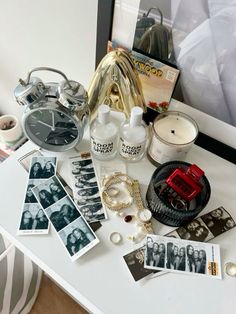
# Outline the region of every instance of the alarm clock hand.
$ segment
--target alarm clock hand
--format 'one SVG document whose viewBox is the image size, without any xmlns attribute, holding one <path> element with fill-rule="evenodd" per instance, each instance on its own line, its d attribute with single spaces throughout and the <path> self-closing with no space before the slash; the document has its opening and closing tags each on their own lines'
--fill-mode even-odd
<svg viewBox="0 0 236 314">
<path fill-rule="evenodd" d="M 39 123 L 48 127 L 52 130 L 53 130 L 52 126 L 40 120 L 38 120 L 38 124 Z"/>
<path fill-rule="evenodd" d="M 77 130 L 77 128 L 75 127 L 69 128 L 71 127 L 63 127 L 57 126 L 57 129 L 66 130 Z"/>
<path fill-rule="evenodd" d="M 52 128 L 51 126 L 52 131 L 55 131 L 55 116 L 53 111 L 52 114 Z"/>
</svg>

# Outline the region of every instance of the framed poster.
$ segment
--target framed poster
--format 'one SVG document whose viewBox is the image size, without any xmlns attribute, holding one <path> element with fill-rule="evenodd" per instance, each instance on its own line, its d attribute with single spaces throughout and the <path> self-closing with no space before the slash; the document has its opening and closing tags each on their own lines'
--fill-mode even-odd
<svg viewBox="0 0 236 314">
<path fill-rule="evenodd" d="M 116 40 L 119 45 L 126 46 L 129 50 L 133 47 L 136 31 L 136 37 L 140 36 L 140 33 L 136 29 L 137 23 L 141 29 L 143 25 L 142 14 L 148 15 L 146 21 L 152 23 L 151 19 L 156 17 L 156 24 L 161 24 L 161 13 L 157 10 L 152 10 L 148 13 L 149 9 L 158 5 L 163 16 L 162 21 L 163 26 L 170 30 L 172 21 L 170 16 L 175 16 L 179 6 L 181 10 L 186 10 L 186 6 L 183 5 L 182 0 L 170 1 L 172 0 L 159 0 L 155 1 L 149 0 L 98 0 L 97 41 L 97 54 L 96 63 L 97 66 L 101 59 L 106 53 L 108 40 Z M 235 139 L 234 141 L 235 127 L 217 120 L 209 116 L 209 123 L 200 126 L 200 134 L 197 140 L 196 144 L 229 161 L 236 163 L 235 152 Z M 197 2 L 193 6 L 198 6 L 197 10 L 188 6 L 188 9 L 192 16 L 196 14 L 197 20 L 200 23 L 201 14 L 206 9 L 199 7 L 202 4 Z M 173 52 L 171 48 L 171 38 L 168 41 L 168 62 L 175 63 Z M 226 141 L 220 132 L 216 131 L 223 128 L 225 130 L 222 134 L 228 134 Z M 184 30 L 186 26 L 179 18 L 179 28 Z M 191 19 L 191 26 L 193 30 L 196 25 L 192 25 L 196 19 Z M 199 110 L 199 119 L 201 117 L 201 113 L 205 111 L 204 108 Z M 232 141 L 229 141 L 229 134 L 232 134 Z M 185 37 L 184 31 L 180 35 Z M 142 7 L 146 4 L 150 7 Z M 177 98 L 174 94 L 172 98 Z M 142 23 L 140 27 L 140 19 Z"/>
</svg>

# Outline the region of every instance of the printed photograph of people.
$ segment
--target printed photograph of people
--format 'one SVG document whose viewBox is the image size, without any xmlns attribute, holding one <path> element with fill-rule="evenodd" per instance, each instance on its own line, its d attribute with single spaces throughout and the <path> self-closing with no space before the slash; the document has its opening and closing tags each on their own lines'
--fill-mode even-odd
<svg viewBox="0 0 236 314">
<path fill-rule="evenodd" d="M 180 239 L 170 238 L 166 236 L 152 235 L 148 234 L 146 238 L 144 267 L 148 269 L 157 270 L 165 270 L 171 272 L 184 273 L 199 275 L 203 275 L 217 279 L 221 279 L 221 271 L 220 250 L 219 245 L 210 243 L 205 243 Z"/>
<path fill-rule="evenodd" d="M 88 222 L 92 222 L 102 220 L 106 218 L 103 206 L 101 203 L 97 203 L 93 204 L 90 204 L 80 207 L 80 211 L 81 211 L 84 217 Z"/>
<path fill-rule="evenodd" d="M 186 250 L 187 259 L 186 264 L 186 270 L 190 272 L 192 272 L 204 274 L 206 273 L 206 251 L 203 249 L 198 249 L 192 245 L 187 245 Z"/>
<path fill-rule="evenodd" d="M 153 240 L 152 237 L 147 237 L 146 250 L 146 265 L 157 267 L 165 267 L 165 257 L 166 249 L 164 244 L 162 243 L 158 243 Z"/>
<path fill-rule="evenodd" d="M 28 186 L 27 186 L 25 198 L 24 203 L 37 203 L 37 200 L 34 195 L 32 189 L 33 188 L 38 185 L 43 181 L 35 179 L 30 179 L 28 182 Z"/>
<path fill-rule="evenodd" d="M 92 161 L 93 160 L 89 158 L 89 159 L 82 160 L 76 161 L 72 161 L 72 174 L 76 175 L 80 174 L 93 173 L 95 172 L 93 166 Z"/>
<path fill-rule="evenodd" d="M 39 230 L 43 230 L 48 229 L 49 222 L 41 207 L 38 203 L 33 203 L 35 204 L 25 204 L 24 207 L 20 224 L 20 230 L 35 230 L 35 229 Z"/>
<path fill-rule="evenodd" d="M 74 176 L 75 180 L 79 180 L 80 179 L 84 181 L 88 181 L 93 182 L 95 181 L 96 183 L 96 176 L 94 172 L 90 173 L 89 173 L 81 175 L 76 175 Z"/>
<path fill-rule="evenodd" d="M 76 200 L 76 201 L 79 206 L 86 205 L 87 203 L 92 204 L 96 203 L 101 202 L 101 198 L 99 196 L 95 197 L 89 197 L 83 196 L 85 197 L 78 197 Z"/>
<path fill-rule="evenodd" d="M 68 196 L 66 196 L 45 210 L 47 215 L 49 218 L 51 222 L 57 231 L 59 231 L 65 227 L 80 216 L 80 214 L 78 210 L 77 210 L 72 202 Z"/>
<path fill-rule="evenodd" d="M 176 231 L 181 239 L 191 240 L 193 241 L 206 242 L 214 238 L 214 236 L 207 226 L 200 217 L 192 221 L 185 226 L 180 228 L 176 229 Z"/>
<path fill-rule="evenodd" d="M 32 179 L 46 179 L 52 177 L 54 174 L 55 176 L 56 166 L 56 157 L 50 157 L 38 156 L 32 158 L 32 162 L 31 165 L 29 178 Z"/>
<path fill-rule="evenodd" d="M 77 191 L 78 196 L 85 197 L 91 197 L 98 196 L 99 194 L 99 190 L 97 186 L 92 188 L 81 189 Z"/>
<path fill-rule="evenodd" d="M 79 176 L 75 176 L 75 185 L 77 188 L 81 188 L 92 187 L 97 186 L 97 183 L 95 173 L 89 173 Z M 90 178 L 92 179 L 89 179 Z"/>
<path fill-rule="evenodd" d="M 56 177 L 54 176 L 45 181 L 41 184 L 34 188 L 32 190 L 38 200 L 44 209 L 48 208 L 50 206 L 55 203 L 62 198 L 66 196 L 66 193 Z"/>
<path fill-rule="evenodd" d="M 180 247 L 176 245 L 175 246 L 172 242 L 168 242 L 170 243 L 167 243 L 167 255 L 166 268 L 178 270 L 185 271 L 186 266 L 186 262 L 185 247 Z"/>
<path fill-rule="evenodd" d="M 81 216 L 80 217 L 58 233 L 61 239 L 66 247 L 68 252 L 72 256 L 76 254 L 88 246 L 91 242 L 95 240 L 95 236 L 94 235 L 85 223 Z"/>
<path fill-rule="evenodd" d="M 214 236 L 218 236 L 218 235 L 235 227 L 235 223 L 231 216 L 228 213 L 223 207 L 220 207 L 216 209 L 205 215 L 201 216 L 201 217 L 203 221 L 207 226 L 210 230 Z"/>
<path fill-rule="evenodd" d="M 89 204 L 101 203 L 101 200 L 98 188 L 94 188 L 92 189 L 88 189 L 78 190 L 75 198 L 78 205 L 80 206 L 84 205 Z M 95 194 L 92 193 L 96 192 L 95 193 Z M 87 190 L 89 191 L 86 191 Z"/>
</svg>

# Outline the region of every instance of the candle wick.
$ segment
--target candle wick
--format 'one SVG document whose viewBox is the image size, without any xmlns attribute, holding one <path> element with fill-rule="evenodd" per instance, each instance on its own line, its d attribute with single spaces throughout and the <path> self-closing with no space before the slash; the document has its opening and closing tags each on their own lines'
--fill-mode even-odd
<svg viewBox="0 0 236 314">
<path fill-rule="evenodd" d="M 171 133 L 174 134 L 175 134 L 175 130 L 171 130 Z"/>
</svg>

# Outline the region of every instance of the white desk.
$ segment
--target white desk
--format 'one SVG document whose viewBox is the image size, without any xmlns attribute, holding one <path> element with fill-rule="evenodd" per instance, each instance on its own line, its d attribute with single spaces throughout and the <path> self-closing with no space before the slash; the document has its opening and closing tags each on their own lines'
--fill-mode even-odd
<svg viewBox="0 0 236 314">
<path fill-rule="evenodd" d="M 236 303 L 235 293 L 236 289 L 236 279 L 223 274 L 223 280 L 219 280 L 179 274 L 167 274 L 150 280 L 146 279 L 139 282 L 134 281 L 122 257 L 137 247 L 127 240 L 120 246 L 113 245 L 109 240 L 109 234 L 115 230 L 121 232 L 124 237 L 134 231 L 133 226 L 126 224 L 119 218 L 109 212 L 110 219 L 102 223 L 102 227 L 96 232 L 101 242 L 85 255 L 75 262 L 71 262 L 53 229 L 47 236 L 16 236 L 27 177 L 27 173 L 17 161 L 19 157 L 34 148 L 33 144 L 27 143 L 0 166 L 0 232 L 11 240 L 14 244 L 34 261 L 60 285 L 91 313 L 120 314 L 134 314 L 153 313 L 170 314 L 174 313 L 183 314 L 222 314 L 235 313 Z M 222 205 L 236 218 L 236 166 L 198 147 L 194 146 L 188 156 L 187 161 L 196 163 L 204 170 L 211 184 L 212 192 L 210 200 L 202 214 Z M 222 265 L 229 261 L 236 261 L 236 228 L 229 231 L 212 241 L 221 245 L 222 259 Z M 151 175 L 155 168 L 150 162 L 144 160 L 139 163 L 128 165 L 128 173 L 134 178 L 140 180 L 144 197 Z M 66 174 L 68 168 L 67 157 L 76 152 L 72 152 L 58 155 L 60 169 L 63 160 L 63 173 Z M 156 231 L 161 235 L 173 229 L 158 223 Z M 81 148 L 85 148 L 88 142 L 83 141 Z"/>
</svg>

